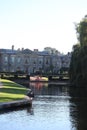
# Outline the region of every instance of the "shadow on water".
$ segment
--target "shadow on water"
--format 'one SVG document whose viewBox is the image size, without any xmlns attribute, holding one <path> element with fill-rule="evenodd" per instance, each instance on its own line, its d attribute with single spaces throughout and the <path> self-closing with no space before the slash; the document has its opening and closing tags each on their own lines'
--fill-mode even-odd
<svg viewBox="0 0 87 130">
<path fill-rule="evenodd" d="M 14 107 L 7 109 L 1 109 L 0 111 L 0 115 L 3 114 L 10 113 L 18 111 L 22 111 L 26 110 L 27 113 L 31 115 L 34 115 L 34 111 L 32 106 L 21 106 L 23 107 L 18 107 L 12 108 Z"/>
<path fill-rule="evenodd" d="M 70 113 L 72 125 L 74 127 L 78 129 L 76 130 L 87 130 L 87 87 L 86 89 L 83 85 L 83 87 L 70 87 L 69 92 L 71 98 L 70 99 Z"/>
</svg>

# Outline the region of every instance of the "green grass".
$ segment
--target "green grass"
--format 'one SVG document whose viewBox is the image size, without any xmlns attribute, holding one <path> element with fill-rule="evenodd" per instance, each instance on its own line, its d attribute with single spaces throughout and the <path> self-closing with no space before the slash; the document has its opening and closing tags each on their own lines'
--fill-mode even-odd
<svg viewBox="0 0 87 130">
<path fill-rule="evenodd" d="M 8 80 L 0 79 L 0 81 L 3 85 L 1 89 L 0 87 L 0 102 L 8 102 L 12 101 L 19 100 L 23 99 L 27 92 L 28 91 L 27 88 L 20 86 L 22 85 L 17 84 L 14 82 Z"/>
</svg>

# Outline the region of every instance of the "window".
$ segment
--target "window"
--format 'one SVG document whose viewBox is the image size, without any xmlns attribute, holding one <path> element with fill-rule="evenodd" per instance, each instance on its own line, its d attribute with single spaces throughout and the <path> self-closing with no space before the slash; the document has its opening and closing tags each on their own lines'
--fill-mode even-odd
<svg viewBox="0 0 87 130">
<path fill-rule="evenodd" d="M 17 62 L 20 63 L 21 59 L 22 58 L 18 57 Z"/>
<path fill-rule="evenodd" d="M 28 64 L 28 60 L 26 58 L 25 63 L 26 64 Z"/>
<path fill-rule="evenodd" d="M 43 62 L 39 61 L 39 65 L 40 64 Z"/>
<path fill-rule="evenodd" d="M 6 55 L 4 58 L 5 63 L 6 62 L 8 62 L 8 57 Z"/>
<path fill-rule="evenodd" d="M 49 64 L 48 60 L 46 60 L 46 64 Z"/>
<path fill-rule="evenodd" d="M 11 62 L 14 63 L 15 59 L 15 57 L 13 56 L 11 56 Z"/>
<path fill-rule="evenodd" d="M 35 60 L 33 63 L 36 64 Z"/>
</svg>

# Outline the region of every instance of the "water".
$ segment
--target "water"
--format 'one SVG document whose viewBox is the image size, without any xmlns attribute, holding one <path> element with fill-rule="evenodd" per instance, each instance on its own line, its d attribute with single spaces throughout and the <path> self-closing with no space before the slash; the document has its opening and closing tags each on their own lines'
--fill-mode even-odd
<svg viewBox="0 0 87 130">
<path fill-rule="evenodd" d="M 55 84 L 44 84 L 40 83 L 34 84 L 34 83 L 29 85 L 30 87 L 34 92 L 35 93 L 35 97 L 32 104 L 32 107 L 28 107 L 9 111 L 0 111 L 0 130 L 55 130 L 87 130 L 87 111 L 86 113 L 87 107 L 87 98 L 86 94 L 87 90 L 83 87 L 84 88 L 74 88 L 62 86 L 59 86 Z"/>
</svg>

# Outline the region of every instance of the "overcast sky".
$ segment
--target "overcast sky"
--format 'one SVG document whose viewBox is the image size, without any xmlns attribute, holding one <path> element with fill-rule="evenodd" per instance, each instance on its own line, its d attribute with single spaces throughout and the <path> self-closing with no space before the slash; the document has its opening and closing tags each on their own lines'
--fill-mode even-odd
<svg viewBox="0 0 87 130">
<path fill-rule="evenodd" d="M 61 52 L 63 53 L 67 53 L 67 52 L 72 50 L 72 46 L 77 42 L 75 27 L 74 23 L 78 23 L 87 13 L 87 0 L 0 0 L 0 48 L 6 48 L 10 49 L 13 44 L 15 47 L 15 49 L 22 48 L 28 48 L 32 50 L 35 49 L 39 49 L 39 51 L 41 51 L 46 47 L 50 47 L 55 48 Z"/>
</svg>

